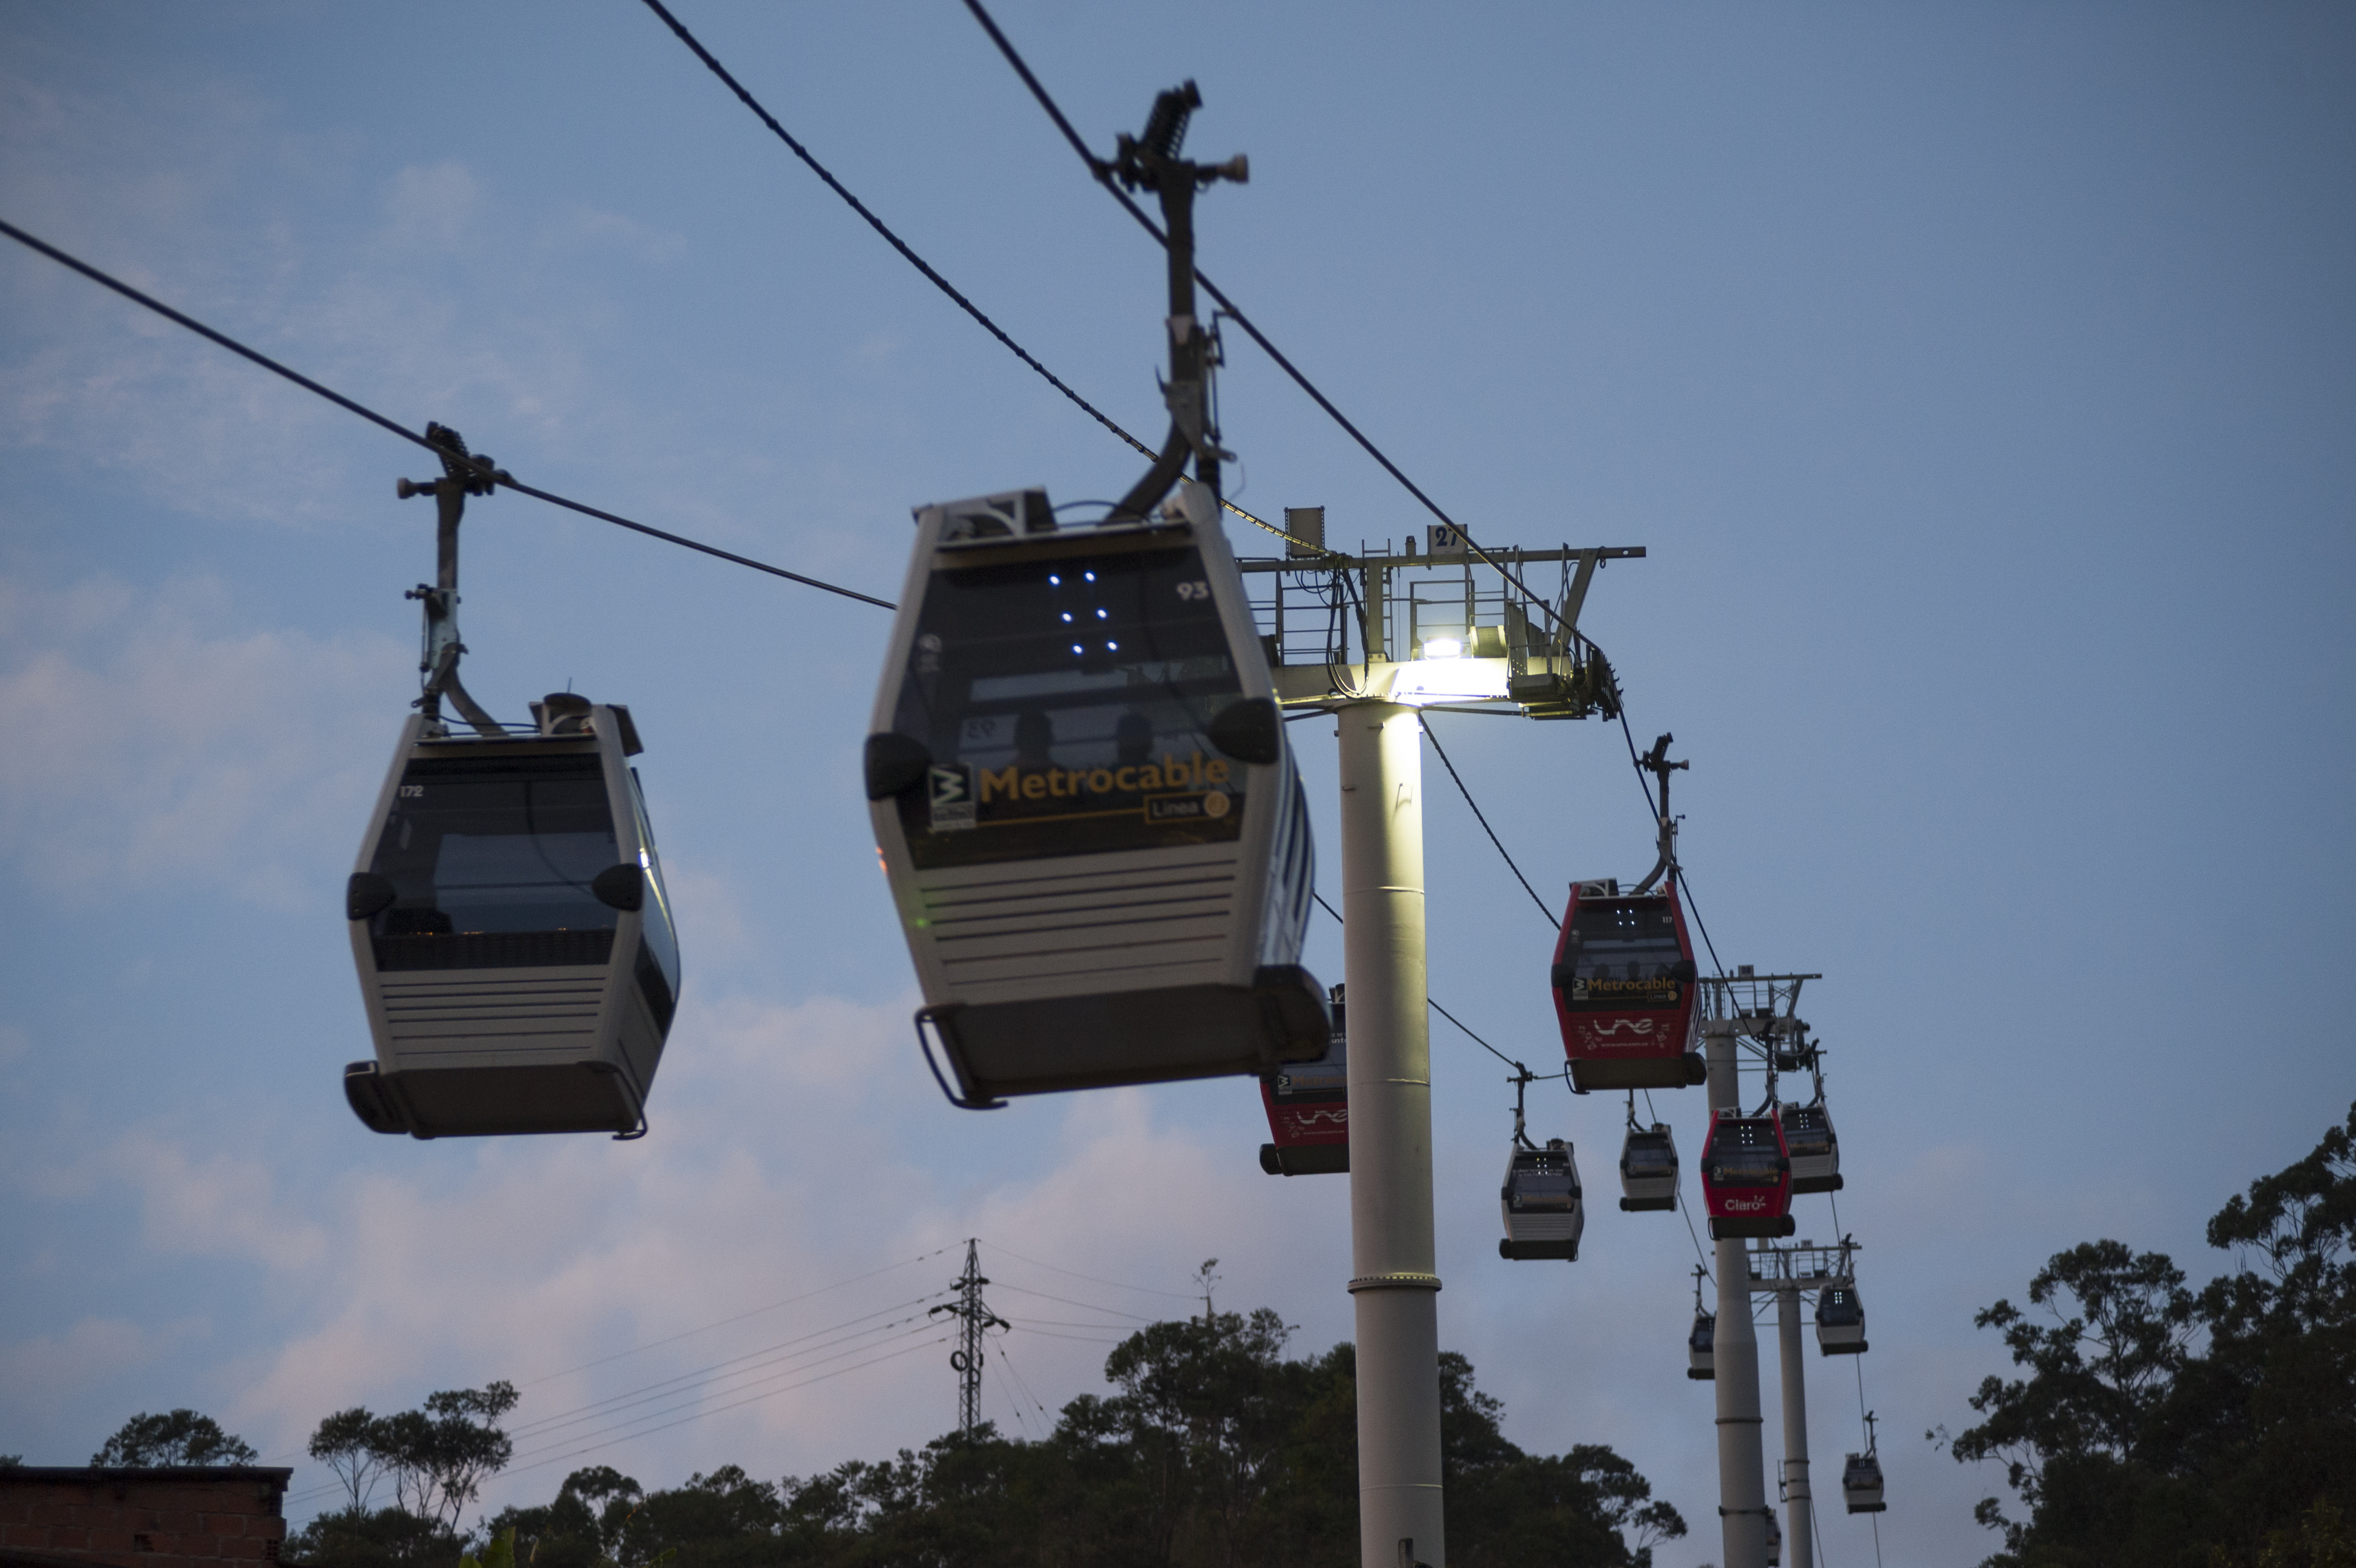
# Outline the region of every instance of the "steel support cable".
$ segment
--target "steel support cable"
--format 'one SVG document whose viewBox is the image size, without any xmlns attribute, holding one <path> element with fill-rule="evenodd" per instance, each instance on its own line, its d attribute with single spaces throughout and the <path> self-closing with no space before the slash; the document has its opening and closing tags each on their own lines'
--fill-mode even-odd
<svg viewBox="0 0 2356 1568">
<path fill-rule="evenodd" d="M 851 192 L 774 117 L 660 0 L 643 0 L 666 26 L 792 153 L 918 272 L 1026 365 L 1109 432 L 1151 460 L 1160 455 L 1097 408 L 1033 357 L 924 259 Z M 1316 548 L 1223 499 L 1225 509 L 1290 542 Z"/>
<path fill-rule="evenodd" d="M 893 603 L 639 522 L 518 481 L 478 458 L 453 451 L 220 332 L 5 220 L 0 220 L 0 232 L 212 342 L 444 459 L 469 467 L 486 480 L 561 508 L 744 566 L 884 608 L 894 609 Z"/>
<path fill-rule="evenodd" d="M 1109 1316 L 1144 1324 L 1151 1324 L 1152 1319 L 1089 1303 L 995 1282 L 992 1288 L 1008 1290 L 1019 1294 L 1034 1296 L 1087 1310 L 1100 1311 Z"/>
<path fill-rule="evenodd" d="M 1467 549 L 1537 606 L 1558 628 L 1564 624 L 1549 602 L 1534 594 L 1519 576 L 1496 560 L 1346 417 L 1258 328 L 1234 301 L 1197 267 L 1194 279 L 1270 359 L 1386 471 L 1430 511 L 1462 538 Z M 1096 157 L 979 0 L 965 0 L 966 5 L 1093 175 L 1136 221 L 1166 248 L 1169 241 L 1161 227 L 1108 177 L 1110 167 Z"/>
<path fill-rule="evenodd" d="M 1430 727 L 1427 718 L 1420 727 L 1474 815 L 1515 876 L 1539 908 L 1547 924 L 1558 929 L 1560 922 L 1524 875 L 1481 811 Z"/>
<path fill-rule="evenodd" d="M 1527 1072 L 1525 1065 L 1497 1049 L 1427 994 L 1427 1004 L 1458 1029 L 1501 1061 L 1516 1069 L 1517 1072 Z M 1344 923 L 1344 918 L 1321 894 L 1312 889 L 1312 897 L 1318 906 L 1340 923 Z M 1543 1075 L 1533 1075 L 1529 1081 L 1547 1081 L 1568 1076 L 1568 1067 L 1563 1071 Z"/>
</svg>

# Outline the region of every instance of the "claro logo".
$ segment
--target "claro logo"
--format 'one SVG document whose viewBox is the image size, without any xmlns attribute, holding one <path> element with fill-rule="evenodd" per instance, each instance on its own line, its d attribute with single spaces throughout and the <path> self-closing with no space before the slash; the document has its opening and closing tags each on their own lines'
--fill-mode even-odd
<svg viewBox="0 0 2356 1568">
<path fill-rule="evenodd" d="M 1719 1207 L 1730 1214 L 1751 1214 L 1763 1212 L 1771 1207 L 1772 1200 L 1766 1197 L 1741 1197 L 1730 1195 L 1719 1198 Z"/>
</svg>

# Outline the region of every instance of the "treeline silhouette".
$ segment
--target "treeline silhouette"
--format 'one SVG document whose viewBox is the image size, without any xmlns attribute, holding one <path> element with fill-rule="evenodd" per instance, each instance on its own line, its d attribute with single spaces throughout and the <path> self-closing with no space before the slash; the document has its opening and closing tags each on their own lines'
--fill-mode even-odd
<svg viewBox="0 0 2356 1568">
<path fill-rule="evenodd" d="M 1358 1561 L 1355 1354 L 1348 1344 L 1308 1359 L 1285 1356 L 1288 1330 L 1276 1312 L 1262 1309 L 1157 1323 L 1131 1336 L 1108 1358 L 1107 1377 L 1116 1392 L 1074 1399 L 1044 1440 L 1011 1439 L 990 1425 L 879 1461 L 851 1460 L 819 1475 L 767 1482 L 734 1465 L 655 1492 L 607 1466 L 575 1470 L 544 1506 L 506 1509 L 485 1523 L 484 1537 L 512 1540 L 513 1563 L 541 1568 L 1355 1568 Z M 1458 1568 L 1649 1568 L 1654 1543 L 1686 1533 L 1685 1521 L 1609 1446 L 1581 1444 L 1560 1455 L 1528 1455 L 1502 1434 L 1503 1403 L 1476 1388 L 1472 1364 L 1453 1351 L 1441 1355 L 1448 1562 Z M 316 1520 L 286 1545 L 285 1557 L 320 1568 L 390 1568 L 455 1561 L 467 1540 L 398 1508 L 371 1511 L 357 1504 Z"/>
</svg>

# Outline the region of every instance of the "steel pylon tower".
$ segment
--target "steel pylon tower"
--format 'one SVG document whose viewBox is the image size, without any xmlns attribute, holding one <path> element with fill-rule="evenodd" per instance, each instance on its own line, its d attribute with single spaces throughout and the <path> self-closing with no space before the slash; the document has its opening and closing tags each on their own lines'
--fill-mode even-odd
<svg viewBox="0 0 2356 1568">
<path fill-rule="evenodd" d="M 981 1370 L 984 1361 L 983 1336 L 991 1327 L 1006 1332 L 1012 1326 L 986 1308 L 981 1289 L 991 1282 L 980 1273 L 977 1239 L 969 1239 L 964 1272 L 952 1284 L 959 1292 L 957 1302 L 936 1305 L 929 1314 L 956 1316 L 959 1320 L 959 1347 L 950 1354 L 950 1363 L 959 1375 L 959 1405 L 958 1426 L 960 1435 L 970 1440 L 980 1424 Z"/>
</svg>

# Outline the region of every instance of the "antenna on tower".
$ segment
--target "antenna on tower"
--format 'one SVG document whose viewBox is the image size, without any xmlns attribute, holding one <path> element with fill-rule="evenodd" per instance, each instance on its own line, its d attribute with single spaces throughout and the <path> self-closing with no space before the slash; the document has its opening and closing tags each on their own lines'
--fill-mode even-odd
<svg viewBox="0 0 2356 1568">
<path fill-rule="evenodd" d="M 981 1369 L 984 1362 L 983 1334 L 990 1329 L 1008 1332 L 1012 1326 L 987 1308 L 980 1291 L 991 1282 L 979 1272 L 978 1240 L 969 1238 L 964 1271 L 953 1285 L 959 1293 L 958 1302 L 939 1304 L 929 1309 L 929 1316 L 952 1315 L 960 1319 L 960 1344 L 948 1359 L 959 1376 L 959 1436 L 971 1441 L 981 1423 L 980 1408 Z"/>
</svg>

